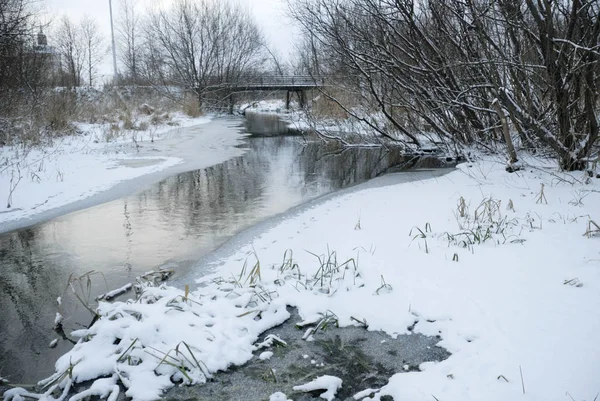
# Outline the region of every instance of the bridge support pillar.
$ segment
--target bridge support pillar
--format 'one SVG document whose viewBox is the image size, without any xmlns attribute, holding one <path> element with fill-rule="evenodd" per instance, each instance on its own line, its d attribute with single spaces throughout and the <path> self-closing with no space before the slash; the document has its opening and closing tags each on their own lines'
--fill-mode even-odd
<svg viewBox="0 0 600 401">
<path fill-rule="evenodd" d="M 287 90 L 286 93 L 286 110 L 289 110 L 290 106 L 290 90 Z"/>
<path fill-rule="evenodd" d="M 228 111 L 230 115 L 233 115 L 234 103 L 234 96 L 233 92 L 229 94 L 229 109 Z"/>
<path fill-rule="evenodd" d="M 299 100 L 299 104 L 300 108 L 304 108 L 305 107 L 306 99 L 306 91 L 304 90 L 300 90 L 298 93 Z"/>
</svg>

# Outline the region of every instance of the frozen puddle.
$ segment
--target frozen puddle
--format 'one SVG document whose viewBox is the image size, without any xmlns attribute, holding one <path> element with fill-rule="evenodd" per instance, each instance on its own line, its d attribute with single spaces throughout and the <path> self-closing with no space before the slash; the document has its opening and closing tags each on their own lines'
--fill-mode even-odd
<svg viewBox="0 0 600 401">
<path fill-rule="evenodd" d="M 280 391 L 295 401 L 322 400 L 319 396 L 326 390 L 308 392 L 294 391 L 293 387 L 307 383 L 321 376 L 329 375 L 342 379 L 342 386 L 337 392 L 335 400 L 354 400 L 353 395 L 369 389 L 378 389 L 387 384 L 389 377 L 399 372 L 419 371 L 419 364 L 447 359 L 450 355 L 445 349 L 438 347 L 439 337 L 430 337 L 419 334 L 399 335 L 395 339 L 380 331 L 369 331 L 362 327 L 353 327 L 338 328 L 333 324 L 329 324 L 326 329 L 315 332 L 313 341 L 302 340 L 307 328 L 298 329 L 295 324 L 301 320 L 295 309 L 287 308 L 292 315 L 284 324 L 267 331 L 260 336 L 261 340 L 270 334 L 275 335 L 286 342 L 286 347 L 275 344 L 271 347 L 257 350 L 251 360 L 243 366 L 233 367 L 227 371 L 216 374 L 212 380 L 201 386 L 183 387 L 174 387 L 165 394 L 162 399 L 170 401 L 182 401 L 194 399 L 208 399 L 216 401 L 235 400 L 268 400 L 270 395 Z M 272 352 L 268 359 L 264 356 L 265 352 Z"/>
</svg>

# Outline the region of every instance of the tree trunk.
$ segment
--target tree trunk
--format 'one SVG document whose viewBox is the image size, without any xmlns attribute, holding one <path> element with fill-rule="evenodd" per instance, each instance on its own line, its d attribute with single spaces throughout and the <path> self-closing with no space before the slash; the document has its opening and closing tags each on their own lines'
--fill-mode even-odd
<svg viewBox="0 0 600 401">
<path fill-rule="evenodd" d="M 560 166 L 562 170 L 567 171 L 576 171 L 585 170 L 587 162 L 578 158 L 573 158 L 571 154 L 564 154 L 560 159 Z"/>
<path fill-rule="evenodd" d="M 511 165 L 518 162 L 517 155 L 510 134 L 509 128 L 505 114 L 497 99 L 495 99 L 492 103 L 499 117 L 501 122 L 504 139 L 506 143 L 508 152 L 510 157 L 509 164 Z"/>
</svg>

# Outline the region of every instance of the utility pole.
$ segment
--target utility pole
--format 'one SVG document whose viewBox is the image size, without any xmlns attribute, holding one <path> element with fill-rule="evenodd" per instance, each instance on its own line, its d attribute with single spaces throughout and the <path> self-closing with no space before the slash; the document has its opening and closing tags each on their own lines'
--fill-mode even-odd
<svg viewBox="0 0 600 401">
<path fill-rule="evenodd" d="M 111 32 L 112 44 L 113 66 L 114 75 L 114 79 L 115 85 L 118 81 L 117 64 L 116 55 L 116 51 L 114 33 L 113 21 L 112 4 L 112 0 L 109 0 L 110 20 Z"/>
</svg>

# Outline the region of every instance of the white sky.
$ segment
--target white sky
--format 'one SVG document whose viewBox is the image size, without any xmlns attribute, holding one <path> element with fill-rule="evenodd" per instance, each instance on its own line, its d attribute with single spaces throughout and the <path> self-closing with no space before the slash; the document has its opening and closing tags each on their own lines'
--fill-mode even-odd
<svg viewBox="0 0 600 401">
<path fill-rule="evenodd" d="M 286 15 L 287 6 L 284 0 L 234 0 L 248 7 L 252 12 L 256 20 L 263 30 L 265 37 L 270 48 L 287 60 L 294 48 L 293 43 L 296 33 L 292 22 Z M 45 0 L 49 18 L 57 18 L 66 14 L 76 21 L 86 14 L 94 17 L 108 40 L 106 45 L 110 44 L 109 0 Z M 102 67 L 103 73 L 112 72 L 110 54 Z M 142 9 L 158 0 L 138 0 Z M 118 12 L 120 0 L 113 0 L 113 13 Z M 159 0 L 164 3 L 170 0 Z"/>
</svg>

